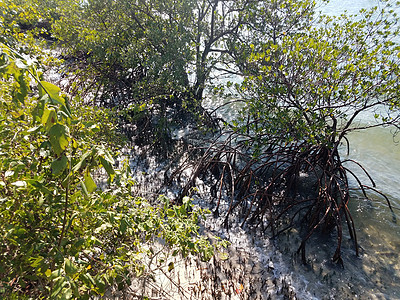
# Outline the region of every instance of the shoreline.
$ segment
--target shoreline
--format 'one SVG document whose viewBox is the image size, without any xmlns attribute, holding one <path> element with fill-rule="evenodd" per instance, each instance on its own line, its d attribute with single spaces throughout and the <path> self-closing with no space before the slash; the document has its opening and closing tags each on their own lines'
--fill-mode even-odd
<svg viewBox="0 0 400 300">
<path fill-rule="evenodd" d="M 170 292 L 179 297 L 161 298 L 155 295 L 153 299 L 182 299 L 179 292 L 172 292 L 176 286 L 173 282 L 185 283 L 187 289 L 191 291 L 188 299 L 216 299 L 215 295 L 220 295 L 221 299 L 257 299 L 253 294 L 266 299 L 325 299 L 335 299 L 339 297 L 347 299 L 391 299 L 385 286 L 389 278 L 382 279 L 372 270 L 376 265 L 378 260 L 373 253 L 363 254 L 360 259 L 354 260 L 353 247 L 346 245 L 345 256 L 353 265 L 347 265 L 343 275 L 330 261 L 330 245 L 318 245 L 313 251 L 308 244 L 308 256 L 312 261 L 312 266 L 305 267 L 293 257 L 298 246 L 293 239 L 285 245 L 275 245 L 279 242 L 271 242 L 267 237 L 253 234 L 240 228 L 241 220 L 236 220 L 229 232 L 225 230 L 221 220 L 210 215 L 204 225 L 204 232 L 208 231 L 227 239 L 232 243 L 229 253 L 230 257 L 227 261 L 219 261 L 217 257 L 209 263 L 198 267 L 199 261 L 194 256 L 187 261 L 178 259 L 174 263 L 177 269 L 171 273 L 163 271 L 169 276 L 160 277 L 161 282 L 168 282 L 167 277 L 175 276 L 169 283 Z M 134 191 L 148 199 L 157 194 L 164 194 L 170 198 L 174 198 L 179 187 L 177 183 L 171 187 L 165 186 L 164 181 L 173 170 L 174 159 L 162 159 L 154 155 L 149 154 L 146 147 L 133 146 L 131 151 L 127 150 L 122 156 L 129 160 L 133 176 L 137 182 L 137 190 Z M 205 182 L 198 182 L 198 195 L 194 195 L 194 203 L 204 208 L 210 208 L 210 188 Z M 186 138 L 190 130 L 186 128 L 175 135 L 177 139 Z M 391 248 L 382 254 L 391 262 L 395 253 Z M 181 148 L 182 152 L 174 155 L 183 157 L 188 151 Z M 377 265 L 381 268 L 387 261 L 379 261 Z M 394 274 L 399 273 L 398 265 L 394 265 Z M 154 294 L 163 295 L 154 286 Z M 361 278 L 354 279 L 360 272 L 357 268 L 362 270 Z M 364 265 L 370 263 L 367 270 L 363 271 Z M 132 293 L 134 285 L 125 292 Z M 364 290 L 363 286 L 368 281 L 369 286 Z M 110 298 L 116 299 L 120 296 L 114 295 Z M 168 288 L 158 287 L 160 291 Z M 400 285 L 392 284 L 395 288 Z M 189 269 L 192 275 L 188 276 Z M 241 282 L 242 276 L 246 279 Z M 372 279 L 377 282 L 372 284 Z M 321 243 L 315 239 L 315 243 Z"/>
<path fill-rule="evenodd" d="M 214 257 L 208 262 L 201 262 L 198 257 L 190 256 L 186 258 L 175 258 L 174 264 L 175 268 L 171 272 L 167 269 L 159 270 L 155 276 L 159 278 L 160 286 L 156 287 L 157 282 L 152 283 L 153 299 L 303 299 L 296 296 L 296 288 L 292 283 L 291 275 L 282 269 L 285 269 L 281 253 L 277 251 L 271 242 L 260 235 L 250 234 L 240 227 L 240 222 L 235 222 L 227 231 L 223 226 L 223 219 L 214 217 L 211 212 L 207 217 L 205 221 L 201 222 L 201 233 L 212 239 L 216 236 L 228 240 L 231 244 L 224 254 L 216 251 Z M 165 159 L 160 162 L 155 155 L 146 155 L 147 151 L 137 146 L 130 153 L 123 156 L 128 158 L 134 180 L 137 182 L 138 189 L 136 193 L 145 197 L 150 195 L 163 194 L 171 198 L 176 197 L 180 186 L 176 183 L 170 187 L 164 186 L 164 178 L 170 167 L 170 159 Z M 192 197 L 194 206 L 210 209 L 210 204 L 204 199 L 210 199 L 210 188 L 206 183 L 197 181 L 198 192 Z M 141 295 L 140 290 L 133 288 L 138 285 L 138 280 L 125 292 L 135 295 Z M 163 297 L 167 290 L 173 298 Z M 176 283 L 186 291 L 186 293 L 181 293 Z"/>
<path fill-rule="evenodd" d="M 168 290 L 177 297 L 168 298 L 157 296 L 153 299 L 316 299 L 396 299 L 387 294 L 389 290 L 378 288 L 385 283 L 379 279 L 379 284 L 371 281 L 377 276 L 371 276 L 376 261 L 373 254 L 363 250 L 360 258 L 356 257 L 350 241 L 346 241 L 343 248 L 343 252 L 347 263 L 344 270 L 331 262 L 333 244 L 315 237 L 307 246 L 308 257 L 310 264 L 305 266 L 301 263 L 301 259 L 295 254 L 299 244 L 298 233 L 294 232 L 283 236 L 278 239 L 270 240 L 267 236 L 248 228 L 242 229 L 240 219 L 237 211 L 233 218 L 237 217 L 231 224 L 229 232 L 223 227 L 223 217 L 217 218 L 210 214 L 201 225 L 202 232 L 210 236 L 218 236 L 232 243 L 228 249 L 229 259 L 221 260 L 218 253 L 209 263 L 200 262 L 198 258 L 178 259 L 174 263 L 176 269 L 172 272 L 165 272 L 162 282 L 169 276 L 172 280 L 167 287 L 161 285 L 158 290 Z M 165 176 L 171 171 L 171 159 L 159 160 L 155 155 L 149 155 L 146 150 L 135 146 L 132 151 L 127 154 L 134 178 L 137 182 L 138 192 L 144 196 L 163 194 L 171 198 L 176 197 L 180 186 L 177 182 L 168 187 L 164 185 Z M 197 179 L 197 193 L 192 196 L 194 205 L 212 210 L 210 187 L 204 182 Z M 184 297 L 177 291 L 173 292 L 175 286 L 172 282 L 183 284 L 190 293 Z M 363 270 L 366 264 L 371 264 L 368 270 Z M 191 172 L 187 171 L 186 176 L 190 176 Z M 368 278 L 372 279 L 367 285 Z"/>
</svg>

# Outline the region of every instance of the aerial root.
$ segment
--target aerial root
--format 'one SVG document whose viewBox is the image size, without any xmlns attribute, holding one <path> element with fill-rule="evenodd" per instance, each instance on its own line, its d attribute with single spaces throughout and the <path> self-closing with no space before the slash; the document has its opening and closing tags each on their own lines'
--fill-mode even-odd
<svg viewBox="0 0 400 300">
<path fill-rule="evenodd" d="M 273 238 L 298 225 L 303 229 L 303 237 L 298 251 L 301 255 L 303 262 L 306 263 L 306 243 L 312 235 L 318 231 L 323 233 L 335 230 L 337 238 L 337 246 L 332 259 L 342 265 L 341 248 L 343 233 L 342 223 L 345 223 L 354 244 L 356 255 L 358 255 L 358 244 L 354 222 L 348 207 L 350 199 L 350 190 L 348 178 L 348 174 L 355 178 L 365 197 L 367 189 L 382 194 L 374 188 L 362 184 L 361 180 L 351 171 L 343 165 L 336 147 L 331 148 L 321 145 L 300 144 L 269 147 L 258 156 L 253 156 L 243 141 L 236 143 L 233 132 L 224 142 L 216 142 L 203 152 L 203 156 L 199 159 L 192 176 L 182 190 L 181 199 L 194 186 L 195 178 L 203 176 L 212 187 L 213 194 L 216 199 L 215 216 L 219 216 L 223 213 L 224 225 L 229 228 L 229 221 L 235 211 L 239 212 L 238 216 L 242 226 L 249 225 L 263 228 L 263 231 L 270 230 Z M 226 194 L 225 211 L 221 212 L 221 202 Z M 373 180 L 362 166 L 356 163 L 367 175 L 374 186 Z M 388 198 L 384 196 L 388 203 L 389 207 L 393 212 Z"/>
</svg>

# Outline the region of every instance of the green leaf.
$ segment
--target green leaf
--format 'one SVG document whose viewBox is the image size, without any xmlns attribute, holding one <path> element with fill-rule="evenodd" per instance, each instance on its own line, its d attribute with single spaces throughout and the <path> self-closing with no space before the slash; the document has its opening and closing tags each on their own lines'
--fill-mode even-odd
<svg viewBox="0 0 400 300">
<path fill-rule="evenodd" d="M 0 56 L 0 70 L 4 68 L 10 63 L 8 55 L 5 53 L 1 53 Z"/>
<path fill-rule="evenodd" d="M 85 241 L 85 239 L 81 238 L 79 240 L 75 242 L 74 247 L 79 248 L 83 245 L 84 245 Z"/>
<path fill-rule="evenodd" d="M 125 219 L 121 219 L 120 226 L 120 230 L 123 235 L 126 231 L 128 226 L 128 225 Z"/>
<path fill-rule="evenodd" d="M 172 271 L 174 268 L 174 263 L 172 262 L 171 261 L 168 265 L 168 271 Z"/>
<path fill-rule="evenodd" d="M 53 125 L 57 123 L 57 117 L 56 113 L 54 109 L 46 109 L 43 113 L 41 120 L 42 125 L 43 124 L 46 131 L 50 131 L 49 130 Z"/>
<path fill-rule="evenodd" d="M 64 286 L 66 286 L 68 283 L 67 279 L 63 276 L 61 276 L 54 279 L 53 282 L 55 282 L 54 287 L 52 291 L 52 293 L 50 297 L 52 299 L 61 299 L 62 295 L 62 294 L 60 295 L 61 292 Z"/>
<path fill-rule="evenodd" d="M 67 168 L 68 164 L 68 160 L 66 156 L 64 155 L 62 155 L 62 156 L 54 160 L 51 164 L 52 173 L 55 175 L 59 175 L 60 174 Z"/>
<path fill-rule="evenodd" d="M 26 96 L 28 95 L 28 88 L 26 80 L 23 72 L 20 72 L 16 77 L 15 75 L 16 80 L 19 84 L 20 85 L 19 89 L 16 93 L 16 97 L 19 101 L 19 102 L 23 104 Z"/>
<path fill-rule="evenodd" d="M 80 181 L 82 190 L 83 193 L 86 198 L 89 198 L 89 194 L 87 189 L 84 183 L 85 182 Z"/>
<path fill-rule="evenodd" d="M 49 132 L 50 138 L 50 142 L 54 151 L 57 155 L 60 155 L 68 146 L 70 138 L 68 132 L 68 127 L 65 126 L 61 124 L 56 124 L 51 127 L 51 128 Z"/>
<path fill-rule="evenodd" d="M 35 258 L 31 264 L 31 267 L 35 268 L 39 266 L 42 262 L 43 261 L 43 257 L 39 256 L 41 257 L 37 257 L 36 260 Z"/>
<path fill-rule="evenodd" d="M 76 149 L 78 148 L 78 144 L 75 139 L 72 139 L 72 146 L 75 150 Z"/>
<path fill-rule="evenodd" d="M 50 277 L 52 273 L 50 269 L 47 269 L 45 273 L 46 276 L 49 277 Z"/>
<path fill-rule="evenodd" d="M 62 300 L 66 299 L 65 300 L 71 299 L 73 294 L 73 292 L 71 288 L 63 288 L 62 293 L 62 295 L 60 299 Z"/>
<path fill-rule="evenodd" d="M 79 277 L 82 281 L 87 287 L 91 287 L 95 285 L 95 283 L 92 276 L 91 277 L 90 273 L 84 273 L 79 276 Z"/>
<path fill-rule="evenodd" d="M 97 189 L 97 186 L 91 176 L 89 172 L 86 172 L 86 173 L 84 177 L 84 183 L 86 190 L 90 193 L 91 193 Z"/>
<path fill-rule="evenodd" d="M 73 299 L 82 299 L 84 298 L 80 297 L 79 288 L 77 282 L 70 282 L 71 288 L 73 292 L 73 296 L 76 297 Z"/>
<path fill-rule="evenodd" d="M 79 268 L 72 262 L 67 258 L 64 259 L 65 267 L 65 271 L 67 275 L 72 276 L 76 274 L 78 272 Z"/>
<path fill-rule="evenodd" d="M 53 281 L 57 281 L 57 279 L 62 278 L 63 272 L 62 268 L 58 268 L 60 269 L 57 269 L 51 272 L 50 278 L 49 279 Z"/>
<path fill-rule="evenodd" d="M 112 166 L 115 162 L 112 156 L 109 152 L 110 151 L 105 150 L 104 153 L 104 157 Z"/>
<path fill-rule="evenodd" d="M 101 163 L 109 176 L 112 182 L 115 175 L 115 171 L 112 165 L 109 161 L 110 160 L 105 159 L 104 157 L 100 156 L 99 158 Z"/>
<path fill-rule="evenodd" d="M 81 157 L 79 161 L 72 169 L 73 172 L 75 172 L 79 170 L 82 166 L 83 162 L 91 155 L 92 151 L 90 150 L 86 152 L 85 152 Z"/>
<path fill-rule="evenodd" d="M 100 279 L 95 279 L 95 282 L 98 289 L 99 294 L 102 296 L 104 295 L 105 289 L 105 284 L 103 280 L 99 278 Z"/>
<path fill-rule="evenodd" d="M 41 87 L 43 90 L 44 88 L 44 92 L 48 94 L 53 102 L 55 102 L 64 106 L 65 106 L 65 101 L 59 94 L 61 91 L 61 89 L 55 85 L 51 83 L 44 81 L 40 81 Z"/>
<path fill-rule="evenodd" d="M 18 110 L 20 111 L 11 111 L 10 114 L 16 119 L 20 118 L 23 114 L 24 116 L 24 111 L 22 110 Z"/>
</svg>

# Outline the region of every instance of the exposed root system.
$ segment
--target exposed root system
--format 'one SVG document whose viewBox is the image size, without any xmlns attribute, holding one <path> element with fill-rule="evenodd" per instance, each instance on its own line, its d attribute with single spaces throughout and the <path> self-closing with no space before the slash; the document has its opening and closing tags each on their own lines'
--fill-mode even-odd
<svg viewBox="0 0 400 300">
<path fill-rule="evenodd" d="M 325 234 L 336 233 L 337 245 L 332 260 L 342 265 L 341 248 L 343 237 L 343 226 L 347 227 L 350 236 L 354 242 L 355 251 L 358 256 L 358 246 L 355 225 L 348 207 L 350 199 L 349 175 L 354 178 L 366 198 L 368 189 L 379 193 L 375 188 L 375 183 L 364 168 L 358 162 L 347 160 L 342 162 L 338 150 L 339 142 L 331 147 L 320 145 L 301 143 L 286 145 L 274 144 L 264 149 L 256 156 L 251 154 L 249 142 L 244 137 L 232 132 L 221 137 L 207 148 L 203 148 L 203 155 L 197 161 L 191 177 L 182 190 L 181 197 L 188 194 L 198 177 L 206 177 L 211 187 L 211 191 L 215 204 L 214 215 L 225 217 L 225 226 L 229 228 L 229 218 L 233 216 L 234 210 L 239 211 L 243 227 L 246 223 L 265 231 L 269 230 L 274 237 L 295 226 L 301 229 L 302 240 L 297 251 L 302 256 L 302 261 L 306 264 L 306 242 L 315 233 Z M 345 162 L 351 162 L 359 166 L 368 177 L 372 186 L 364 185 L 354 172 L 347 168 Z M 174 176 L 179 177 L 188 165 L 181 166 Z M 222 206 L 220 201 L 227 198 L 228 205 Z M 390 201 L 386 198 L 390 208 Z"/>
</svg>

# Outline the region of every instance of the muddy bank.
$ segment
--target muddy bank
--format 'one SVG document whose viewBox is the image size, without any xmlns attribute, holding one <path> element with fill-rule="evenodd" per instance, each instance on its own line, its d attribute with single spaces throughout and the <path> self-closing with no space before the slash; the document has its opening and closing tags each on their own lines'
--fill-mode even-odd
<svg viewBox="0 0 400 300">
<path fill-rule="evenodd" d="M 201 261 L 198 257 L 190 256 L 186 258 L 172 256 L 162 265 L 148 263 L 147 275 L 139 280 L 134 278 L 131 286 L 126 290 L 119 292 L 110 290 L 106 299 L 140 299 L 144 294 L 152 299 L 303 299 L 297 295 L 295 286 L 281 254 L 267 238 L 252 230 L 240 228 L 240 217 L 232 218 L 228 231 L 223 225 L 224 218 L 215 217 L 211 212 L 201 224 L 201 233 L 207 235 L 211 240 L 221 238 L 230 242 L 230 246 L 226 249 L 219 249 L 211 260 L 207 262 Z M 179 181 L 169 180 L 176 166 L 186 159 L 187 149 L 177 147 L 174 158 L 166 160 L 150 154 L 149 150 L 142 147 L 134 147 L 125 153 L 124 158 L 128 158 L 134 180 L 137 182 L 135 193 L 151 199 L 162 193 L 172 199 L 176 198 L 185 181 Z M 196 184 L 197 188 L 192 195 L 193 201 L 196 206 L 211 209 L 213 205 L 211 200 L 210 187 L 204 182 L 197 180 Z M 189 168 L 181 178 L 190 178 L 191 171 Z M 221 205 L 226 207 L 228 199 L 224 199 L 226 203 Z M 159 250 L 164 246 L 158 245 Z"/>
<path fill-rule="evenodd" d="M 226 254 L 217 252 L 210 262 L 201 262 L 197 257 L 175 258 L 163 267 L 155 267 L 146 281 L 134 282 L 130 288 L 122 293 L 116 294 L 127 299 L 139 299 L 142 294 L 150 295 L 154 299 L 395 299 L 399 296 L 391 292 L 399 287 L 395 269 L 392 278 L 380 277 L 376 269 L 386 267 L 383 254 L 375 253 L 375 241 L 361 240 L 360 256 L 356 257 L 350 236 L 346 236 L 343 246 L 344 269 L 331 261 L 331 257 L 335 247 L 334 231 L 330 235 L 313 237 L 307 245 L 308 266 L 303 265 L 300 258 L 296 253 L 300 243 L 299 233 L 295 230 L 270 241 L 268 234 L 263 234 L 250 227 L 241 228 L 242 218 L 239 210 L 231 216 L 229 230 L 224 227 L 224 212 L 229 204 L 229 198 L 225 197 L 220 205 L 221 216 L 217 217 L 211 213 L 202 224 L 202 232 L 214 239 L 215 235 L 231 242 Z M 187 147 L 177 148 L 174 159 L 161 160 L 143 148 L 135 147 L 125 154 L 130 162 L 133 176 L 137 183 L 137 193 L 148 198 L 163 194 L 173 199 L 177 196 L 180 190 L 193 171 L 187 168 L 181 182 L 170 180 L 175 168 L 187 158 Z M 194 204 L 212 211 L 216 202 L 211 195 L 208 184 L 198 179 L 192 195 Z M 396 269 L 396 255 L 391 247 L 384 255 L 390 257 Z M 168 271 L 168 265 L 172 261 L 175 267 Z"/>
</svg>

